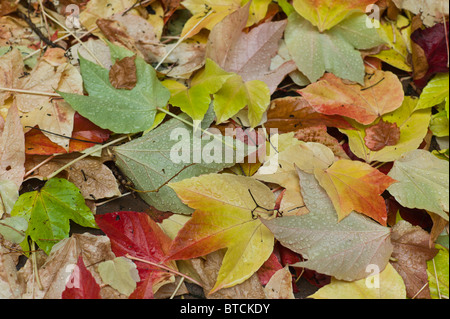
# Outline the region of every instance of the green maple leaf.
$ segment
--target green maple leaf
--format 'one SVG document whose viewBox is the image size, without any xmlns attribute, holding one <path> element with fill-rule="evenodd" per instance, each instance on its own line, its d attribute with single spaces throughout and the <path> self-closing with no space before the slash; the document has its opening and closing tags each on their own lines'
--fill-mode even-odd
<svg viewBox="0 0 450 319">
<path fill-rule="evenodd" d="M 194 76 L 188 88 L 186 86 L 174 80 L 167 80 L 162 83 L 171 91 L 171 96 L 169 101 L 172 105 L 180 108 L 183 112 L 187 114 L 195 121 L 202 121 L 209 108 L 211 101 L 211 95 L 219 91 L 228 78 L 234 74 L 223 71 L 211 58 L 206 60 L 205 68 Z"/>
<path fill-rule="evenodd" d="M 135 61 L 136 67 L 137 82 L 135 87 L 131 90 L 117 89 L 112 86 L 109 80 L 109 71 L 104 68 L 81 57 L 80 58 L 81 73 L 86 91 L 89 93 L 89 96 L 58 92 L 76 111 L 97 125 L 105 129 L 124 134 L 141 132 L 150 128 L 154 122 L 157 109 L 166 106 L 170 96 L 169 90 L 163 86 L 156 76 L 156 71 L 141 58 L 137 56 Z M 133 56 L 132 52 L 110 44 L 111 57 L 114 61 L 129 56 Z"/>
<path fill-rule="evenodd" d="M 365 49 L 369 49 L 377 46 L 383 44 L 375 28 L 367 28 L 366 23 L 367 16 L 364 14 L 355 14 L 344 20 L 330 29 L 322 32 L 308 21 L 296 13 L 292 13 L 289 17 L 285 33 L 285 40 L 289 51 L 299 70 L 313 83 L 317 81 L 326 72 L 330 72 L 339 77 L 363 84 L 365 75 L 364 64 L 361 54 L 358 50 Z"/>
<path fill-rule="evenodd" d="M 22 217 L 27 221 L 29 226 L 25 233 L 25 239 L 29 236 L 43 249 L 45 253 L 49 254 L 53 246 L 59 241 L 69 236 L 70 220 L 82 226 L 87 227 L 97 228 L 94 217 L 90 209 L 86 206 L 85 201 L 79 190 L 75 185 L 64 179 L 56 178 L 49 180 L 42 189 L 38 191 L 28 192 L 21 195 L 14 206 L 10 216 L 17 216 Z M 26 239 L 21 243 L 21 247 L 26 251 L 31 250 Z"/>
</svg>

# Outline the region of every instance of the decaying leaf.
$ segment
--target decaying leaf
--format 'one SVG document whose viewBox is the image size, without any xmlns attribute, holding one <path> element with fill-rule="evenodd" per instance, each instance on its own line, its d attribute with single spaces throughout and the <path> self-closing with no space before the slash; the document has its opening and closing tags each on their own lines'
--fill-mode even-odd
<svg viewBox="0 0 450 319">
<path fill-rule="evenodd" d="M 410 298 L 430 298 L 430 291 L 428 285 L 427 266 L 427 262 L 435 257 L 438 251 L 437 249 L 429 247 L 429 241 L 430 235 L 421 228 L 417 226 L 413 226 L 409 223 L 405 221 L 400 221 L 393 227 L 391 236 L 394 249 L 392 256 L 396 261 L 391 263 L 392 265 L 402 277 L 406 286 L 407 296 Z"/>
<path fill-rule="evenodd" d="M 111 84 L 117 89 L 125 89 L 129 90 L 133 89 L 136 85 L 137 81 L 136 72 L 136 65 L 135 63 L 136 55 L 130 57 L 124 57 L 123 59 L 117 60 L 115 64 L 111 68 L 109 74 L 109 79 Z"/>
<path fill-rule="evenodd" d="M 396 123 L 389 123 L 382 120 L 377 124 L 366 129 L 366 135 L 364 139 L 366 146 L 372 151 L 379 151 L 386 146 L 391 146 L 397 144 L 400 138 L 400 130 Z"/>
<path fill-rule="evenodd" d="M 272 276 L 270 280 L 264 288 L 264 290 L 267 299 L 295 299 L 293 292 L 292 285 L 292 275 L 287 266 L 284 268 L 279 270 Z"/>
<path fill-rule="evenodd" d="M 4 130 L 0 130 L 0 180 L 9 180 L 15 183 L 18 188 L 19 188 L 23 181 L 23 177 L 25 173 L 24 163 L 25 161 L 25 140 L 22 125 L 21 126 L 18 110 L 14 105 L 9 110 L 3 129 Z"/>
</svg>

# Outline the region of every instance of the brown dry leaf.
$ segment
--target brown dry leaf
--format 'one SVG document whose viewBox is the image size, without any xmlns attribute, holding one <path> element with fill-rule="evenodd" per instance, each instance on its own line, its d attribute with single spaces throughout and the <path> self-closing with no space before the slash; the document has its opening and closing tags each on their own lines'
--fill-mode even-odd
<svg viewBox="0 0 450 319">
<path fill-rule="evenodd" d="M 301 141 L 308 142 L 313 142 L 322 144 L 330 148 L 337 157 L 345 159 L 349 159 L 348 155 L 345 152 L 342 146 L 337 139 L 327 133 L 327 127 L 324 125 L 319 125 L 317 126 L 313 126 L 296 131 L 294 137 Z"/>
<path fill-rule="evenodd" d="M 91 199 L 95 200 L 117 196 L 121 195 L 115 176 L 107 166 L 103 164 L 102 159 L 90 158 L 89 157 L 76 162 L 65 170 L 67 174 L 66 178 L 77 186 L 85 199 Z M 72 160 L 69 156 L 68 158 L 57 158 L 42 166 L 34 172 L 33 178 L 41 178 L 46 177 Z M 31 159 L 26 162 L 27 170 L 29 170 L 43 161 L 47 157 L 37 156 Z"/>
<path fill-rule="evenodd" d="M 428 285 L 427 264 L 426 262 L 434 258 L 438 251 L 437 249 L 429 247 L 430 235 L 420 227 L 414 226 L 407 222 L 402 220 L 395 225 L 392 229 L 391 239 L 393 246 L 393 251 L 392 256 L 396 261 L 391 263 L 403 279 L 407 290 L 407 296 L 410 298 L 430 298 L 430 291 Z"/>
<path fill-rule="evenodd" d="M 39 37 L 35 34 L 25 21 L 21 19 L 14 18 L 9 15 L 8 16 L 0 17 L 0 46 L 8 46 L 12 45 L 19 46 L 28 46 L 39 42 L 40 41 Z M 32 16 L 32 20 L 36 25 L 40 25 L 38 16 L 37 20 Z"/>
<path fill-rule="evenodd" d="M 289 270 L 288 265 L 286 267 L 277 271 L 271 278 L 267 284 L 264 289 L 265 294 L 267 299 L 295 299 L 293 292 L 292 279 L 292 275 Z"/>
<path fill-rule="evenodd" d="M 304 98 L 300 97 L 284 97 L 272 101 L 267 113 L 267 121 L 264 126 L 267 128 L 279 128 L 280 133 L 296 131 L 305 128 L 319 125 L 323 125 L 340 128 L 352 129 L 351 125 L 341 116 L 330 116 L 319 113 L 314 110 Z"/>
<path fill-rule="evenodd" d="M 446 0 L 392 0 L 398 8 L 403 9 L 410 11 L 415 14 L 420 16 L 424 23 L 427 27 L 431 27 L 438 23 L 443 21 L 443 17 L 449 15 L 449 2 Z"/>
<path fill-rule="evenodd" d="M 111 68 L 109 75 L 109 80 L 112 85 L 117 89 L 122 89 L 131 90 L 135 87 L 137 82 L 136 65 L 135 63 L 136 55 L 130 57 L 126 57 L 120 60 L 117 60 L 115 64 Z"/>
<path fill-rule="evenodd" d="M 24 69 L 24 65 L 21 53 L 15 48 L 11 50 L 11 51 L 0 57 L 0 87 L 7 88 L 17 88 L 19 81 L 19 79 L 22 74 Z M 4 91 L 0 91 L 0 106 L 4 105 L 5 101 L 11 96 L 12 96 L 12 92 Z"/>
<path fill-rule="evenodd" d="M 382 150 L 385 146 L 392 146 L 397 144 L 400 138 L 400 129 L 396 123 L 390 123 L 382 120 L 378 123 L 370 127 L 365 130 L 366 134 L 365 139 L 364 137 L 365 144 L 370 150 L 374 151 L 378 151 Z"/>
<path fill-rule="evenodd" d="M 0 17 L 11 13 L 15 11 L 16 11 L 18 5 L 17 1 L 13 0 L 2 0 L 0 3 Z"/>
<path fill-rule="evenodd" d="M 25 162 L 25 139 L 17 108 L 13 105 L 9 110 L 3 129 L 0 133 L 0 180 L 9 180 L 15 183 L 19 187 L 21 186 L 25 172 L 24 164 Z"/>
<path fill-rule="evenodd" d="M 33 127 L 38 126 L 50 140 L 68 150 L 70 140 L 64 136 L 70 137 L 72 134 L 75 111 L 63 99 L 57 99 L 46 96 L 16 93 L 14 102 L 22 112 L 22 125 L 25 127 Z M 64 50 L 56 48 L 57 49 L 48 49 L 38 64 L 28 77 L 24 78 L 21 87 L 22 89 L 53 93 L 55 89 L 64 92 L 79 94 L 83 94 L 83 89 L 82 78 L 78 70 L 67 61 Z"/>
<path fill-rule="evenodd" d="M 286 63 L 274 70 L 270 72 L 271 59 L 277 55 L 280 41 L 283 35 L 284 30 L 287 24 L 287 20 L 272 22 L 265 22 L 252 29 L 249 33 L 242 32 L 248 21 L 250 0 L 247 5 L 231 14 L 216 25 L 212 30 L 209 36 L 206 51 L 206 56 L 214 61 L 227 72 L 232 72 L 241 75 L 244 81 L 259 80 L 265 82 L 273 94 L 278 85 L 284 78 L 288 74 L 296 70 L 295 63 Z"/>
<path fill-rule="evenodd" d="M 208 254 L 205 258 L 200 258 L 192 259 L 192 265 L 202 280 L 203 282 L 203 287 L 205 295 L 208 299 L 265 299 L 264 290 L 256 274 L 252 276 L 244 282 L 235 286 L 228 288 L 224 288 L 210 295 L 209 293 L 215 284 L 219 270 L 221 266 L 225 251 L 221 250 Z"/>
<path fill-rule="evenodd" d="M 29 259 L 26 264 L 19 272 L 19 278 L 26 286 L 23 298 L 46 299 L 61 299 L 61 295 L 65 288 L 66 282 L 77 263 L 78 257 L 81 253 L 85 264 L 95 279 L 99 283 L 103 282 L 97 271 L 98 264 L 104 261 L 114 259 L 115 257 L 111 250 L 111 245 L 108 236 L 97 236 L 87 233 L 82 234 L 75 234 L 68 238 L 63 240 L 54 246 L 50 254 L 43 265 L 39 268 L 39 277 L 44 289 L 39 289 L 34 278 L 31 262 Z M 101 291 L 101 295 L 104 296 L 104 287 Z M 117 298 L 119 295 L 116 293 L 113 297 Z M 107 288 L 106 292 L 111 293 Z"/>
<path fill-rule="evenodd" d="M 437 239 L 444 230 L 446 226 L 448 226 L 449 222 L 440 216 L 434 213 L 430 212 L 426 211 L 430 216 L 433 222 L 433 225 L 430 233 L 429 248 L 434 247 L 434 244 Z"/>
<path fill-rule="evenodd" d="M 24 285 L 20 284 L 18 278 L 17 274 L 16 265 L 10 252 L 0 244 L 0 299 L 16 299 L 21 298 L 23 293 Z"/>
<path fill-rule="evenodd" d="M 160 42 L 154 27 L 145 19 L 139 16 L 133 15 L 118 15 L 111 19 L 98 19 L 97 24 L 109 41 L 124 47 L 144 58 L 147 63 L 156 63 L 161 61 L 172 48 L 176 44 L 170 44 L 166 45 Z M 204 65 L 205 57 L 205 44 L 194 41 L 188 40 L 176 46 L 169 56 L 165 58 L 164 63 L 175 64 L 175 66 L 171 65 L 166 69 L 161 66 L 158 71 L 174 78 L 181 78 L 186 79 L 190 77 L 193 72 L 199 69 Z"/>
<path fill-rule="evenodd" d="M 428 59 L 423 48 L 419 45 L 413 41 L 411 41 L 412 56 L 413 74 L 413 79 L 418 80 L 424 78 L 428 72 L 429 68 Z M 416 16 L 412 19 L 411 26 L 411 35 L 415 31 L 423 27 L 423 24 L 420 16 Z"/>
</svg>

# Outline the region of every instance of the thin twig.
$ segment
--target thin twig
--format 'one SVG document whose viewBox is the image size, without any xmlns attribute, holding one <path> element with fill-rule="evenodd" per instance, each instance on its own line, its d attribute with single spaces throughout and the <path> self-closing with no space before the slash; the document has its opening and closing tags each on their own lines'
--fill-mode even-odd
<svg viewBox="0 0 450 319">
<path fill-rule="evenodd" d="M 37 169 L 44 165 L 50 161 L 54 158 L 56 157 L 56 155 L 52 155 L 46 159 L 31 169 L 27 172 L 25 173 L 24 178 L 25 179 L 27 177 Z"/>
<path fill-rule="evenodd" d="M 127 193 L 121 194 L 121 195 L 104 201 L 99 203 L 96 203 L 95 206 L 97 207 L 101 206 L 110 202 L 118 199 L 132 194 L 134 192 L 129 192 Z"/>
<path fill-rule="evenodd" d="M 103 64 L 91 50 L 84 44 L 79 37 L 56 19 L 44 11 L 43 10 L 44 15 L 45 15 L 51 20 L 57 24 L 72 35 L 86 50 L 96 61 L 98 64 L 104 68 L 106 67 Z"/>
<path fill-rule="evenodd" d="M 183 277 L 187 279 L 195 284 L 199 285 L 201 288 L 203 285 L 194 279 L 182 273 L 168 267 L 164 265 L 156 263 L 143 259 L 126 254 L 125 257 L 129 259 L 138 261 L 149 264 L 175 274 Z"/>
<path fill-rule="evenodd" d="M 39 91 L 26 90 L 10 88 L 6 88 L 0 87 L 0 91 L 6 91 L 18 93 L 34 95 L 40 95 L 52 97 L 60 97 L 60 95 L 56 93 L 52 93 Z"/>
<path fill-rule="evenodd" d="M 182 277 L 180 280 L 180 281 L 172 294 L 169 299 L 173 299 L 174 298 L 181 287 L 182 283 L 183 284 L 185 277 Z"/>
</svg>

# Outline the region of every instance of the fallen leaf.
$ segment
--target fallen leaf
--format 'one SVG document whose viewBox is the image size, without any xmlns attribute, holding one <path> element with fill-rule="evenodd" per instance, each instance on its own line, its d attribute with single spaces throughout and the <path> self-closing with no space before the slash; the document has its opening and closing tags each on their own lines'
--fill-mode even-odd
<svg viewBox="0 0 450 319">
<path fill-rule="evenodd" d="M 194 137 L 193 128 L 176 119 L 171 119 L 142 137 L 113 148 L 112 152 L 116 157 L 116 164 L 121 170 L 133 183 L 136 189 L 143 191 L 139 194 L 147 203 L 160 210 L 190 215 L 194 210 L 183 204 L 172 189 L 166 185 L 169 181 L 176 182 L 188 178 L 205 174 L 218 172 L 237 163 L 242 161 L 245 155 L 231 150 L 231 146 L 221 144 L 222 137 L 213 141 L 201 139 L 200 132 Z M 202 153 L 206 145 L 220 147 L 223 151 L 220 155 L 220 159 L 206 163 L 205 153 Z M 211 125 L 214 115 L 211 109 L 206 115 L 201 125 L 202 129 L 206 129 Z M 182 151 L 182 158 L 173 158 L 174 150 Z M 223 156 L 228 152 L 234 155 L 232 160 L 228 160 Z M 180 115 L 184 119 L 188 119 L 187 115 Z M 236 147 L 241 147 L 241 144 L 236 144 Z M 175 132 L 170 135 L 166 132 Z M 170 165 L 166 164 L 170 161 Z"/>
<path fill-rule="evenodd" d="M 98 265 L 98 271 L 104 283 L 109 285 L 118 291 L 122 294 L 129 296 L 136 288 L 136 282 L 140 282 L 140 278 L 135 264 L 130 260 L 124 257 L 117 257 L 113 259 L 103 262 Z"/>
<path fill-rule="evenodd" d="M 253 128 L 259 125 L 262 119 L 263 115 L 266 111 L 270 103 L 270 90 L 264 82 L 258 80 L 254 80 L 245 82 L 240 75 L 235 74 L 227 79 L 220 90 L 214 94 L 214 109 L 217 118 L 215 123 L 219 124 L 231 118 L 244 108 L 248 106 L 248 117 L 252 128 Z"/>
<path fill-rule="evenodd" d="M 352 118 L 362 124 L 368 125 L 374 122 L 378 117 L 396 110 L 401 106 L 404 99 L 404 93 L 402 85 L 400 81 L 396 75 L 390 72 L 376 70 L 374 74 L 366 75 L 364 85 L 354 84 L 347 84 L 341 79 L 332 74 L 327 74 L 318 82 L 312 84 L 298 92 L 302 95 L 317 112 L 329 115 L 340 115 Z"/>
<path fill-rule="evenodd" d="M 448 264 L 449 256 L 448 250 L 443 247 L 437 244 L 436 247 L 439 251 L 437 255 L 431 260 L 427 262 L 427 270 L 429 286 L 430 291 L 432 299 L 442 299 L 449 294 L 449 268 Z"/>
<path fill-rule="evenodd" d="M 402 277 L 405 284 L 408 298 L 430 299 L 430 290 L 428 286 L 427 266 L 427 261 L 433 259 L 437 253 L 437 249 L 429 247 L 430 234 L 419 227 L 412 225 L 405 221 L 399 221 L 392 229 L 392 233 L 391 238 L 394 249 L 391 257 L 397 261 L 391 263 L 392 265 Z"/>
<path fill-rule="evenodd" d="M 338 220 L 341 221 L 354 211 L 364 214 L 372 218 L 384 226 L 387 224 L 387 213 L 384 199 L 381 195 L 389 186 L 396 182 L 394 179 L 382 173 L 368 164 L 357 161 L 345 160 L 337 160 L 329 167 L 324 170 L 315 168 L 314 173 L 320 185 L 325 189 L 331 200 L 338 215 Z"/>
<path fill-rule="evenodd" d="M 19 84 L 20 78 L 22 74 L 24 69 L 24 65 L 21 54 L 19 50 L 15 48 L 0 57 L 0 73 L 3 75 L 0 79 L 0 87 L 5 88 L 17 88 Z M 0 91 L 0 106 L 4 105 L 6 100 L 14 94 L 12 92 L 4 91 Z"/>
<path fill-rule="evenodd" d="M 385 41 L 388 48 L 388 50 L 384 50 L 379 53 L 371 56 L 376 57 L 389 64 L 401 70 L 408 72 L 412 72 L 413 70 L 411 63 L 412 53 L 411 41 L 410 37 L 412 32 L 411 23 L 406 17 L 399 15 L 395 22 L 382 20 L 380 26 L 377 30 L 381 39 Z"/>
<path fill-rule="evenodd" d="M 437 73 L 442 73 L 449 72 L 448 59 L 448 52 L 446 43 L 448 43 L 449 25 L 448 23 L 439 23 L 432 27 L 423 30 L 419 28 L 411 34 L 411 40 L 421 48 L 427 60 L 428 68 L 424 77 L 414 76 L 415 84 L 421 88 L 425 87 L 432 76 Z"/>
<path fill-rule="evenodd" d="M 384 269 L 388 263 L 392 252 L 392 245 L 390 241 L 390 229 L 379 224 L 360 214 L 352 213 L 339 223 L 337 215 L 332 203 L 324 189 L 319 185 L 314 176 L 298 170 L 302 193 L 306 206 L 310 212 L 302 216 L 291 216 L 262 221 L 272 232 L 277 240 L 284 246 L 300 254 L 307 260 L 297 263 L 291 266 L 308 268 L 323 274 L 331 275 L 340 280 L 351 281 L 363 279 L 370 275 L 367 271 L 367 265 L 377 265 L 380 270 Z"/>
<path fill-rule="evenodd" d="M 425 109 L 417 110 L 418 99 L 406 96 L 404 101 L 401 107 L 394 111 L 383 116 L 381 120 L 385 122 L 397 125 L 400 130 L 400 138 L 396 144 L 391 146 L 386 146 L 379 151 L 373 151 L 368 148 L 365 142 L 366 134 L 366 130 L 370 127 L 355 123 L 353 130 L 339 130 L 348 136 L 350 149 L 358 157 L 369 163 L 376 161 L 383 162 L 391 162 L 397 160 L 405 153 L 416 149 L 420 146 L 428 132 L 429 123 L 431 118 L 431 109 Z M 372 126 L 378 124 L 377 119 Z"/>
<path fill-rule="evenodd" d="M 264 290 L 255 274 L 245 281 L 232 287 L 227 288 L 223 288 L 215 292 L 211 293 L 211 291 L 215 284 L 224 258 L 225 253 L 224 250 L 220 250 L 211 253 L 204 257 L 196 258 L 192 259 L 192 263 L 193 267 L 200 277 L 203 284 L 203 288 L 206 298 L 211 299 L 264 299 L 265 297 Z"/>
<path fill-rule="evenodd" d="M 323 76 L 325 72 L 330 72 L 341 78 L 364 84 L 364 64 L 361 54 L 358 50 L 373 48 L 383 44 L 375 28 L 370 29 L 366 27 L 367 16 L 364 14 L 356 14 L 351 16 L 334 27 L 330 30 L 321 32 L 308 21 L 296 13 L 292 13 L 288 18 L 288 24 L 285 31 L 285 41 L 289 51 L 299 70 L 313 83 Z"/>
<path fill-rule="evenodd" d="M 366 146 L 372 151 L 378 151 L 382 150 L 385 146 L 392 146 L 397 144 L 400 138 L 400 130 L 396 123 L 391 123 L 380 120 L 378 123 L 366 129 L 366 135 L 364 139 Z"/>
<path fill-rule="evenodd" d="M 181 33 L 182 37 L 186 35 L 190 37 L 194 36 L 204 28 L 211 30 L 216 25 L 228 15 L 239 9 L 241 5 L 242 0 L 185 0 L 182 5 L 189 10 L 193 15 L 185 24 Z M 248 11 L 250 9 L 246 6 Z M 211 10 L 213 10 L 211 14 Z"/>
<path fill-rule="evenodd" d="M 437 23 L 442 21 L 443 16 L 449 15 L 449 5 L 447 1 L 441 0 L 435 0 L 431 1 L 419 0 L 420 1 L 414 0 L 392 0 L 398 8 L 408 10 L 415 14 L 420 16 L 426 26 L 431 27 Z"/>
<path fill-rule="evenodd" d="M 264 286 L 264 291 L 267 299 L 295 299 L 292 286 L 292 275 L 290 271 L 288 265 L 275 273 L 265 287 Z"/>
<path fill-rule="evenodd" d="M 108 237 L 111 241 L 112 250 L 117 257 L 122 257 L 128 254 L 132 256 L 147 260 L 154 263 L 159 263 L 163 262 L 168 252 L 171 241 L 161 228 L 144 213 L 130 212 L 117 212 L 96 216 L 96 221 L 100 228 Z M 135 290 L 130 292 L 130 298 L 147 299 L 153 297 L 159 287 L 173 281 L 171 278 L 173 275 L 162 269 L 139 261 L 134 261 L 137 267 L 140 279 Z M 177 270 L 176 265 L 172 262 L 164 262 L 165 266 Z"/>
<path fill-rule="evenodd" d="M 24 289 L 23 284 L 19 281 L 16 266 L 12 256 L 7 249 L 0 245 L 0 298 L 5 299 L 17 299 L 21 298 Z"/>
<path fill-rule="evenodd" d="M 94 200 L 113 197 L 121 195 L 116 178 L 109 168 L 99 159 L 89 157 L 78 161 L 65 169 L 66 175 L 66 179 L 74 184 L 81 192 L 84 198 Z M 34 178 L 45 178 L 74 159 L 71 157 L 66 159 L 59 157 L 39 167 L 31 176 Z M 40 163 L 46 158 L 39 157 L 32 160 L 28 160 L 26 166 L 31 169 Z"/>
<path fill-rule="evenodd" d="M 206 59 L 205 68 L 194 76 L 191 81 L 189 87 L 187 87 L 183 84 L 174 80 L 166 80 L 162 82 L 171 92 L 169 103 L 180 108 L 183 112 L 187 114 L 195 121 L 202 121 L 209 108 L 211 101 L 211 95 L 217 93 L 226 81 L 233 74 L 223 71 L 215 62 L 210 59 Z"/>
<path fill-rule="evenodd" d="M 44 290 L 39 289 L 37 285 L 31 260 L 29 259 L 23 268 L 21 268 L 18 275 L 20 281 L 26 283 L 23 296 L 24 299 L 60 299 L 73 271 L 76 267 L 78 259 L 81 256 L 87 268 L 98 283 L 103 283 L 97 271 L 97 265 L 101 262 L 115 258 L 111 250 L 111 245 L 108 237 L 94 235 L 87 233 L 82 234 L 74 234 L 70 237 L 62 240 L 54 246 L 50 254 L 39 268 L 39 276 Z M 107 287 L 103 287 L 100 292 L 103 298 L 107 297 L 108 291 Z M 116 292 L 115 298 L 119 297 Z"/>
<path fill-rule="evenodd" d="M 138 82 L 132 90 L 119 90 L 114 88 L 109 82 L 109 73 L 107 69 L 81 58 L 81 72 L 86 90 L 90 94 L 88 96 L 59 92 L 62 97 L 77 111 L 82 115 L 90 120 L 95 124 L 103 128 L 108 129 L 116 133 L 132 133 L 141 132 L 151 127 L 154 121 L 157 107 L 164 107 L 169 99 L 170 93 L 157 79 L 155 70 L 142 59 L 137 57 L 135 61 L 136 65 Z M 134 55 L 130 51 L 118 47 L 111 44 L 110 47 L 113 60 L 121 59 L 125 57 Z M 137 117 L 136 114 L 142 114 Z"/>
<path fill-rule="evenodd" d="M 271 210 L 275 203 L 274 196 L 268 187 L 252 178 L 226 174 L 210 174 L 169 184 L 176 192 L 179 197 L 190 207 L 196 210 L 172 243 L 168 256 L 169 260 L 188 259 L 203 256 L 223 248 L 228 247 L 215 284 L 209 294 L 213 293 L 223 288 L 227 288 L 243 282 L 253 275 L 269 257 L 273 249 L 273 236 L 267 228 L 261 223 L 260 219 L 254 219 L 256 204 Z M 257 203 L 253 201 L 254 197 Z"/>
<path fill-rule="evenodd" d="M 405 283 L 403 282 L 402 278 L 389 263 L 384 270 L 378 274 L 371 276 L 367 278 L 352 282 L 343 281 L 332 278 L 331 283 L 318 290 L 317 292 L 310 296 L 310 298 L 319 299 L 406 299 Z M 380 285 L 374 288 L 375 282 Z"/>
<path fill-rule="evenodd" d="M 86 149 L 107 141 L 110 136 L 110 131 L 99 127 L 77 113 L 75 113 L 72 135 L 69 144 L 69 150 L 67 151 L 62 147 L 54 143 L 38 129 L 33 129 L 25 134 L 25 147 L 27 155 L 47 155 L 71 153 L 76 152 L 80 152 Z"/>
<path fill-rule="evenodd" d="M 449 203 L 449 196 L 448 192 L 449 184 L 449 167 L 447 161 L 439 159 L 427 151 L 423 150 L 414 150 L 403 155 L 400 159 L 395 162 L 393 168 L 388 175 L 399 182 L 390 186 L 388 190 L 403 207 L 425 209 L 436 214 L 437 214 L 448 221 Z"/>
<path fill-rule="evenodd" d="M 25 232 L 28 227 L 28 222 L 24 218 L 20 217 L 8 217 L 0 220 L 0 235 L 5 239 L 14 243 L 18 244 L 22 242 L 25 238 Z"/>
<path fill-rule="evenodd" d="M 9 180 L 0 180 L 0 220 L 5 213 L 9 215 L 15 203 L 19 196 L 19 188 L 13 181 Z"/>
<path fill-rule="evenodd" d="M 314 126 L 302 129 L 297 130 L 294 135 L 299 141 L 318 143 L 323 145 L 327 147 L 332 150 L 335 155 L 336 156 L 342 159 L 348 159 L 348 157 L 344 150 L 342 146 L 337 139 L 327 133 L 327 127 L 324 125 L 317 125 L 319 126 Z"/>
<path fill-rule="evenodd" d="M 118 89 L 122 89 L 131 90 L 135 87 L 137 83 L 136 70 L 136 65 L 135 63 L 136 55 L 129 57 L 125 57 L 119 60 L 116 60 L 116 62 L 111 68 L 109 74 L 109 78 L 110 82 L 114 88 Z"/>
<path fill-rule="evenodd" d="M 15 185 L 19 188 L 23 181 L 23 177 L 25 173 L 24 163 L 25 161 L 25 139 L 19 115 L 18 110 L 15 106 L 9 107 L 9 109 L 5 124 L 2 131 L 0 131 L 0 180 L 9 180 L 15 183 Z"/>
<path fill-rule="evenodd" d="M 267 128 L 278 128 L 280 133 L 295 131 L 297 130 L 319 125 L 324 125 L 334 127 L 352 129 L 351 125 L 342 117 L 337 115 L 326 115 L 315 111 L 307 101 L 302 97 L 285 97 L 272 100 L 267 113 L 267 121 L 264 126 Z"/>
<path fill-rule="evenodd" d="M 69 237 L 69 220 L 86 227 L 97 228 L 91 211 L 85 204 L 84 199 L 77 188 L 71 183 L 64 179 L 54 178 L 47 181 L 44 187 L 38 191 L 28 192 L 21 195 L 17 201 L 11 212 L 11 216 L 16 216 L 23 217 L 30 224 L 25 234 L 37 243 L 39 247 L 49 254 L 53 246 L 59 241 L 65 238 Z M 24 251 L 30 251 L 28 241 L 24 240 L 21 244 Z"/>
<path fill-rule="evenodd" d="M 429 81 L 427 85 L 423 90 L 421 94 L 418 102 L 417 109 L 425 109 L 433 107 L 438 105 L 445 101 L 448 106 L 449 100 L 449 85 L 448 87 L 449 79 L 449 73 L 440 73 L 435 76 Z"/>
<path fill-rule="evenodd" d="M 83 260 L 82 256 L 80 254 L 75 268 L 68 280 L 65 290 L 61 294 L 62 299 L 101 299 L 100 292 L 100 287 L 93 276 L 86 267 Z"/>
<path fill-rule="evenodd" d="M 274 22 L 269 22 L 263 23 L 254 28 L 248 34 L 242 31 L 245 26 L 249 16 L 249 10 L 247 5 L 231 14 L 214 27 L 209 35 L 206 50 L 206 56 L 214 61 L 227 72 L 232 72 L 241 75 L 244 81 L 260 80 L 266 83 L 269 87 L 271 94 L 275 91 L 278 85 L 287 74 L 295 70 L 295 65 L 285 70 L 280 67 L 276 70 L 270 70 L 271 60 L 277 53 L 278 49 L 278 43 L 282 36 L 287 22 L 286 20 Z M 282 71 L 278 76 L 276 82 L 272 76 L 280 71 Z"/>
<path fill-rule="evenodd" d="M 293 6 L 298 13 L 318 28 L 321 33 L 332 28 L 356 12 L 365 12 L 367 6 L 378 1 L 375 0 L 352 1 L 346 0 L 340 0 L 336 1 L 328 0 L 293 0 Z"/>
</svg>

